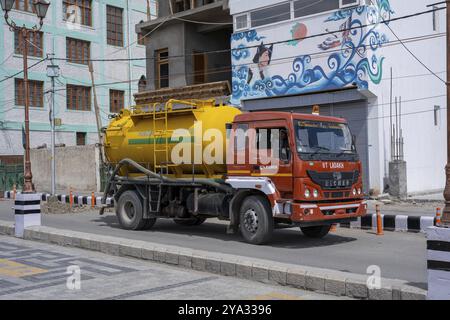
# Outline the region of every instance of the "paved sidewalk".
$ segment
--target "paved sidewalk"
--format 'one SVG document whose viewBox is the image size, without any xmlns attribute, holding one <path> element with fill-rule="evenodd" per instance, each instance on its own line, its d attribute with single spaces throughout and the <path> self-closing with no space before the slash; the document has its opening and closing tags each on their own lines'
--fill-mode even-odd
<svg viewBox="0 0 450 320">
<path fill-rule="evenodd" d="M 426 289 L 427 276 L 426 261 L 426 244 L 425 235 L 412 233 L 388 232 L 382 237 L 377 237 L 372 231 L 345 229 L 341 228 L 322 239 L 312 239 L 304 237 L 298 227 L 294 228 L 275 231 L 272 244 L 264 246 L 256 246 L 245 243 L 239 235 L 226 235 L 226 223 L 215 220 L 211 220 L 200 226 L 192 227 L 182 227 L 169 220 L 159 220 L 152 230 L 139 232 L 126 231 L 121 229 L 114 213 L 109 213 L 104 216 L 99 216 L 97 212 L 91 211 L 86 213 L 59 215 L 42 215 L 43 225 L 55 228 L 157 243 L 163 245 L 179 246 L 197 250 L 235 255 L 244 257 L 262 259 L 291 264 L 330 269 L 357 274 L 366 275 L 368 266 L 377 265 L 382 269 L 382 277 L 409 281 L 410 285 Z M 0 220 L 9 221 L 15 221 L 11 209 L 11 202 L 0 202 Z"/>
<path fill-rule="evenodd" d="M 58 300 L 75 299 L 143 299 L 162 300 L 169 299 L 182 300 L 191 299 L 214 300 L 218 299 L 255 300 L 309 300 L 338 299 L 337 297 L 320 294 L 292 288 L 267 285 L 250 281 L 178 268 L 146 261 L 121 257 L 115 257 L 103 254 L 79 249 L 65 248 L 34 242 L 21 240 L 5 236 L 0 236 L 0 299 L 12 299 L 25 300 L 30 299 L 47 300 L 54 299 Z M 79 266 L 81 273 L 81 290 L 68 290 L 67 285 L 67 278 L 73 274 L 67 272 L 67 268 L 71 266 Z M 340 299 L 350 299 L 344 297 Z"/>
</svg>

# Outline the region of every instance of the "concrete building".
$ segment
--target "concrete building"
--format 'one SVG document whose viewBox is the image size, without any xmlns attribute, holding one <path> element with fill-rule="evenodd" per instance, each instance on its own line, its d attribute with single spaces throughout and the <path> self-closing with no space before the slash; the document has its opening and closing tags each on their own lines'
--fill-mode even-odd
<svg viewBox="0 0 450 320">
<path fill-rule="evenodd" d="M 383 191 L 389 184 L 389 164 L 394 160 L 405 159 L 407 166 L 407 188 L 409 193 L 425 193 L 443 190 L 445 183 L 444 169 L 446 162 L 446 83 L 438 78 L 446 79 L 445 41 L 445 9 L 421 14 L 430 9 L 426 7 L 430 1 L 374 0 L 329 0 L 325 1 L 303 0 L 258 0 L 248 1 L 230 0 L 229 5 L 234 21 L 234 31 L 231 42 L 232 54 L 232 102 L 250 111 L 272 109 L 311 113 L 313 105 L 321 105 L 321 114 L 340 116 L 348 119 L 351 129 L 356 136 L 357 148 L 364 166 L 365 185 L 375 193 Z M 396 132 L 399 141 L 391 148 L 391 132 Z M 395 97 L 400 103 L 395 108 Z M 429 72 L 424 65 L 434 72 Z"/>
<path fill-rule="evenodd" d="M 147 21 L 147 1 L 113 0 L 52 0 L 42 31 L 30 40 L 29 57 L 29 65 L 33 65 L 50 54 L 54 54 L 54 63 L 59 65 L 62 73 L 56 83 L 56 118 L 61 119 L 61 125 L 57 127 L 56 143 L 71 146 L 97 143 L 97 132 L 92 85 L 88 65 L 89 59 L 126 59 L 123 61 L 93 61 L 98 100 L 103 125 L 108 124 L 108 115 L 117 111 L 133 102 L 132 95 L 145 86 L 145 60 L 126 61 L 130 58 L 145 58 L 145 45 L 135 32 L 135 25 L 141 21 Z M 24 99 L 22 74 L 14 75 L 22 70 L 21 38 L 10 31 L 3 18 L 2 12 L 0 35 L 0 120 L 0 155 L 23 155 L 21 130 L 24 118 Z M 31 106 L 30 110 L 31 146 L 33 148 L 46 144 L 50 146 L 50 128 L 49 119 L 51 82 L 46 73 L 46 68 L 51 62 L 47 60 L 29 69 Z M 32 12 L 31 1 L 16 0 L 15 8 L 9 15 L 19 25 L 33 26 L 38 20 Z M 155 4 L 152 0 L 150 7 L 151 14 L 155 14 Z"/>
<path fill-rule="evenodd" d="M 230 39 L 233 29 L 232 19 L 229 13 L 228 1 L 200 0 L 191 1 L 177 0 L 159 0 L 158 9 L 159 14 L 157 19 L 138 24 L 136 29 L 137 33 L 151 33 L 151 40 L 146 45 L 147 65 L 147 89 L 150 95 L 157 95 L 161 92 L 166 92 L 171 89 L 224 81 L 231 81 Z"/>
</svg>

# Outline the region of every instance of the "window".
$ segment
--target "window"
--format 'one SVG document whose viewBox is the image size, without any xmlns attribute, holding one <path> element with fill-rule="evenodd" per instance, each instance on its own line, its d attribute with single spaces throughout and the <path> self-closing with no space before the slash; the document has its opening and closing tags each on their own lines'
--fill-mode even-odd
<svg viewBox="0 0 450 320">
<path fill-rule="evenodd" d="M 256 135 L 257 151 L 266 150 L 266 152 L 264 153 L 259 152 L 259 155 L 263 155 L 267 157 L 276 157 L 284 161 L 289 161 L 291 156 L 290 151 L 288 136 L 286 128 L 262 128 L 256 130 Z"/>
<path fill-rule="evenodd" d="M 146 40 L 145 35 L 141 34 L 143 33 L 138 33 L 137 36 L 137 44 L 140 45 L 144 45 L 146 44 L 145 41 Z"/>
<path fill-rule="evenodd" d="M 90 58 L 90 42 L 71 38 L 66 38 L 66 56 L 69 62 L 88 65 Z"/>
<path fill-rule="evenodd" d="M 138 92 L 145 92 L 147 87 L 147 80 L 145 76 L 143 75 L 140 79 L 138 83 Z"/>
<path fill-rule="evenodd" d="M 63 0 L 63 16 L 64 20 L 73 23 L 81 24 L 87 26 L 92 26 L 92 0 Z"/>
<path fill-rule="evenodd" d="M 157 89 L 164 88 L 168 88 L 169 86 L 169 54 L 168 49 L 164 49 L 156 52 L 157 57 L 156 58 L 156 87 Z"/>
<path fill-rule="evenodd" d="M 340 8 L 350 7 L 352 6 L 356 6 L 360 4 L 360 0 L 340 0 Z"/>
<path fill-rule="evenodd" d="M 123 9 L 116 7 L 107 5 L 107 41 L 108 45 L 120 46 L 121 48 L 123 45 Z"/>
<path fill-rule="evenodd" d="M 28 55 L 38 57 L 43 57 L 43 32 L 29 32 L 28 35 Z M 24 41 L 22 32 L 18 31 L 15 31 L 14 36 L 15 54 L 23 54 L 23 47 Z"/>
<path fill-rule="evenodd" d="M 235 19 L 235 29 L 238 30 L 246 29 L 248 26 L 248 18 L 247 14 L 245 14 L 243 15 L 237 16 Z"/>
<path fill-rule="evenodd" d="M 286 3 L 284 4 L 278 5 L 255 11 L 251 13 L 251 26 L 256 27 L 274 23 L 291 19 L 291 14 L 290 3 Z M 316 2 L 318 0 L 310 0 Z"/>
<path fill-rule="evenodd" d="M 44 94 L 43 95 L 44 87 L 44 82 L 38 81 L 28 80 L 29 92 L 29 103 L 30 107 L 43 108 L 44 104 L 43 98 Z M 15 78 L 15 104 L 18 106 L 25 106 L 25 91 L 24 80 Z"/>
<path fill-rule="evenodd" d="M 74 85 L 67 85 L 67 110 L 91 111 L 91 87 L 80 86 Z"/>
<path fill-rule="evenodd" d="M 34 0 L 16 0 L 15 3 L 15 9 L 17 10 L 29 12 L 35 13 L 34 5 L 33 4 Z"/>
<path fill-rule="evenodd" d="M 124 109 L 124 91 L 114 90 L 110 90 L 110 112 L 113 113 L 120 113 L 121 110 Z"/>
<path fill-rule="evenodd" d="M 336 10 L 340 8 L 340 0 L 329 0 L 325 1 L 309 0 L 299 0 L 294 2 L 294 18 L 302 17 L 332 10 Z M 352 1 L 342 1 L 347 3 Z"/>
<path fill-rule="evenodd" d="M 205 53 L 197 52 L 194 51 L 193 57 L 194 75 L 194 84 L 201 84 L 206 82 L 207 61 L 207 58 Z"/>
<path fill-rule="evenodd" d="M 76 145 L 78 146 L 82 146 L 86 145 L 86 136 L 87 136 L 86 132 L 76 132 Z"/>
</svg>

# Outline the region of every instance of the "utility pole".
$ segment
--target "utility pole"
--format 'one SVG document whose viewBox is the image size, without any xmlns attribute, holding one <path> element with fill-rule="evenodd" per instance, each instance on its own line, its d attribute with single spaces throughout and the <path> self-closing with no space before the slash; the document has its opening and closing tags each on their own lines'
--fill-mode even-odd
<svg viewBox="0 0 450 320">
<path fill-rule="evenodd" d="M 50 115 L 51 133 L 51 192 L 52 196 L 56 196 L 56 180 L 55 145 L 55 78 L 59 76 L 59 70 L 60 72 L 59 66 L 54 64 L 53 59 L 51 59 L 51 65 L 47 65 L 47 76 L 51 78 L 52 90 L 52 95 Z"/>
<path fill-rule="evenodd" d="M 102 127 L 100 111 L 98 104 L 97 98 L 96 91 L 94 76 L 94 71 L 92 61 L 89 61 L 89 70 L 91 77 L 93 91 L 94 101 L 94 106 L 96 118 L 97 128 L 98 138 L 100 150 L 100 161 L 102 166 L 104 162 L 103 159 L 103 151 L 102 144 L 103 144 L 101 132 Z"/>
<path fill-rule="evenodd" d="M 450 11 L 449 4 L 447 1 L 446 6 L 446 23 L 447 37 L 446 41 L 447 47 L 447 100 L 447 155 L 446 178 L 446 186 L 444 192 L 444 196 L 446 204 L 443 214 L 442 220 L 442 224 L 450 228 Z"/>
</svg>

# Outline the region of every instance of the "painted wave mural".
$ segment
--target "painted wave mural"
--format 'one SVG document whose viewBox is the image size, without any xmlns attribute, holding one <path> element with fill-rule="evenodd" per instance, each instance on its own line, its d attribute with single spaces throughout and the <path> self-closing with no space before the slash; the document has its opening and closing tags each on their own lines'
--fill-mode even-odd
<svg viewBox="0 0 450 320">
<path fill-rule="evenodd" d="M 276 39 L 282 35 L 274 35 L 267 31 L 260 34 L 254 30 L 232 34 L 232 103 L 239 106 L 241 100 L 304 93 L 342 88 L 352 85 L 356 85 L 361 89 L 368 89 L 370 83 L 379 84 L 382 78 L 384 57 L 378 54 L 380 49 L 388 40 L 385 34 L 380 32 L 380 25 L 387 22 L 393 13 L 388 0 L 377 0 L 375 5 L 346 9 L 335 12 L 319 23 L 323 31 L 310 33 L 308 26 L 304 23 L 296 22 L 291 25 L 282 40 L 289 39 L 290 35 L 293 40 L 283 41 Z M 320 33 L 321 37 L 311 36 Z"/>
</svg>

